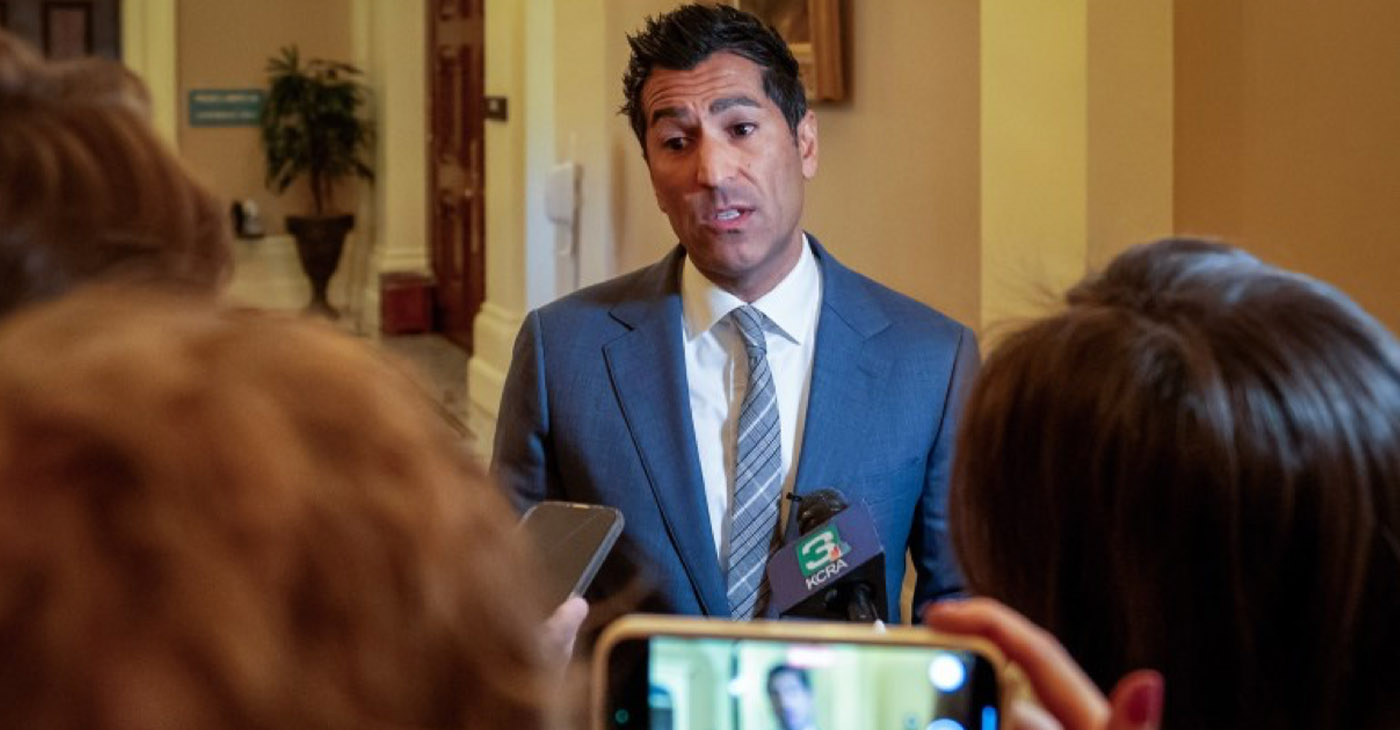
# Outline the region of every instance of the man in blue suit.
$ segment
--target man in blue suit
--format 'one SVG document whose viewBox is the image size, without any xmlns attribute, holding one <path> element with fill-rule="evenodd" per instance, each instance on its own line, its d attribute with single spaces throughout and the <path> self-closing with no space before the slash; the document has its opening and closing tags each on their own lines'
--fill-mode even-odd
<svg viewBox="0 0 1400 730">
<path fill-rule="evenodd" d="M 548 498 L 613 505 L 626 515 L 623 549 L 653 589 L 644 609 L 743 618 L 767 615 L 769 597 L 762 569 L 768 552 L 797 534 L 786 496 L 831 486 L 868 505 L 885 549 L 890 616 L 896 616 L 907 550 L 916 570 L 914 607 L 962 587 L 946 533 L 946 495 L 957 408 L 979 361 L 975 338 L 967 328 L 844 267 L 800 227 L 805 183 L 817 172 L 817 123 L 807 107 L 795 60 L 780 37 L 754 18 L 727 6 L 686 5 L 649 22 L 631 42 L 624 109 L 642 145 L 657 201 L 680 241 L 676 249 L 655 265 L 575 293 L 530 313 L 521 329 L 501 404 L 493 461 L 494 472 L 522 507 Z M 630 576 L 626 561 L 611 559 L 595 583 L 594 597 L 619 590 Z"/>
</svg>

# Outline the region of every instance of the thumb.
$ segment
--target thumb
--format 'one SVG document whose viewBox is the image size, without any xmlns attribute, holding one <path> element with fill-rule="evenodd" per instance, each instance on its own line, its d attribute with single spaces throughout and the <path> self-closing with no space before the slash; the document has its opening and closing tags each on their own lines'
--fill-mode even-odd
<svg viewBox="0 0 1400 730">
<path fill-rule="evenodd" d="M 1158 730 L 1161 726 L 1164 695 L 1164 679 L 1160 673 L 1152 670 L 1137 670 L 1126 675 L 1117 682 L 1109 698 L 1110 716 L 1107 730 Z"/>
</svg>

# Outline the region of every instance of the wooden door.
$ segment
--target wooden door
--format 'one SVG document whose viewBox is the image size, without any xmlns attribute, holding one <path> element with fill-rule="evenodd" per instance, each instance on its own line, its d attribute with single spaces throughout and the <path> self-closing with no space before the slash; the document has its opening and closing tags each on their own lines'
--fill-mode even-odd
<svg viewBox="0 0 1400 730">
<path fill-rule="evenodd" d="M 97 55 L 116 60 L 120 60 L 120 0 L 0 0 L 0 26 L 31 43 L 47 57 L 56 60 L 92 55 Z"/>
<path fill-rule="evenodd" d="M 430 184 L 432 264 L 436 281 L 435 311 L 438 330 L 471 353 L 472 349 L 472 324 L 485 296 L 483 162 L 483 0 L 428 0 L 431 143 Z"/>
</svg>

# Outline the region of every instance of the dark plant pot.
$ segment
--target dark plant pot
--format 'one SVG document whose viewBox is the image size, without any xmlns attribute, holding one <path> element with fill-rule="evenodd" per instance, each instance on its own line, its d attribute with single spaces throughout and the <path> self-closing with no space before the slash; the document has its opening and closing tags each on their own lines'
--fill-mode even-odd
<svg viewBox="0 0 1400 730">
<path fill-rule="evenodd" d="M 327 300 L 327 286 L 337 268 L 344 246 L 345 238 L 354 225 L 354 216 L 350 214 L 322 217 L 286 216 L 286 229 L 294 236 L 301 265 L 311 284 L 312 295 L 306 310 L 334 319 L 339 313 Z"/>
</svg>

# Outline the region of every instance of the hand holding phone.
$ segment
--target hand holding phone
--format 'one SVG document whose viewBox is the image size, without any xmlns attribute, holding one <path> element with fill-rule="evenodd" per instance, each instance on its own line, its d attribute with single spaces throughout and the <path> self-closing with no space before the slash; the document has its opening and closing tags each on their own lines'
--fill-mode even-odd
<svg viewBox="0 0 1400 730">
<path fill-rule="evenodd" d="M 1160 727 L 1164 688 L 1163 676 L 1153 670 L 1136 670 L 1120 678 L 1109 698 L 1105 697 L 1059 642 L 1009 607 L 989 598 L 973 598 L 964 600 L 934 603 L 924 614 L 929 626 L 963 634 L 980 636 L 994 642 L 1023 673 L 1029 684 L 1025 698 L 1013 698 L 1009 715 L 1032 720 L 1021 724 L 1034 727 L 1056 724 L 1067 730 L 1154 729 Z"/>
</svg>

